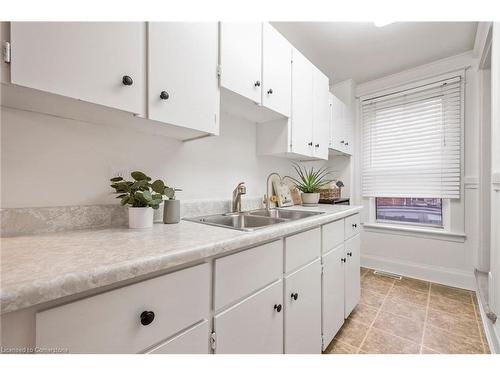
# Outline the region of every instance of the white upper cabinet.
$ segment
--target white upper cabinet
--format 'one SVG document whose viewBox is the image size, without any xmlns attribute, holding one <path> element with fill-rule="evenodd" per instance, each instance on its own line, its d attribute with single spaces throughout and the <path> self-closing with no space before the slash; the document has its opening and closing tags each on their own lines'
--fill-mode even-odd
<svg viewBox="0 0 500 375">
<path fill-rule="evenodd" d="M 330 122 L 329 89 L 329 81 L 328 77 L 315 67 L 313 67 L 313 137 L 313 157 L 320 159 L 328 159 L 328 149 L 330 129 L 329 130 Z"/>
<path fill-rule="evenodd" d="M 283 36 L 268 23 L 263 23 L 263 50 L 262 73 L 262 105 L 287 117 L 290 117 L 291 107 L 291 70 L 292 46 Z"/>
<path fill-rule="evenodd" d="M 11 22 L 11 83 L 64 96 L 119 109 L 137 114 L 145 114 L 144 101 L 146 87 L 145 78 L 145 23 L 132 22 Z"/>
<path fill-rule="evenodd" d="M 221 70 L 220 85 L 225 88 L 251 100 L 256 103 L 261 103 L 262 78 L 262 23 L 232 23 L 222 22 L 220 25 L 220 62 Z"/>
<path fill-rule="evenodd" d="M 329 79 L 296 49 L 292 48 L 292 59 L 291 76 L 292 80 L 291 99 L 291 115 L 288 121 L 278 120 L 258 125 L 257 144 L 258 153 L 264 155 L 279 155 L 287 157 L 309 159 L 328 159 L 328 151 L 330 119 L 329 92 Z"/>
<path fill-rule="evenodd" d="M 167 22 L 154 22 L 148 24 L 149 57 L 148 94 L 148 117 L 154 120 L 201 131 L 212 134 L 219 134 L 219 94 L 217 70 L 218 58 L 218 24 L 214 22 L 197 23 Z"/>
<path fill-rule="evenodd" d="M 330 96 L 331 109 L 330 116 L 330 148 L 345 154 L 352 155 L 353 145 L 353 117 L 348 106 L 333 94 L 329 94 Z"/>
<path fill-rule="evenodd" d="M 307 156 L 311 156 L 313 151 L 312 129 L 313 115 L 313 66 L 298 50 L 294 49 L 293 52 L 292 75 L 292 103 L 291 126 L 291 151 L 295 154 Z"/>
</svg>

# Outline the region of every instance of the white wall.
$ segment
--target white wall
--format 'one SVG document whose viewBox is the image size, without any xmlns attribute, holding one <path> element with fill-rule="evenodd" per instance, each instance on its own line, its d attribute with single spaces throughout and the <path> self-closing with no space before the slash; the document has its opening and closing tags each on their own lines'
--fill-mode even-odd
<svg viewBox="0 0 500 375">
<path fill-rule="evenodd" d="M 365 229 L 362 238 L 362 264 L 392 272 L 465 288 L 474 289 L 474 268 L 478 246 L 479 162 L 478 111 L 478 83 L 477 60 L 473 58 L 472 53 L 466 53 L 411 69 L 400 73 L 358 85 L 357 94 L 361 96 L 457 70 L 466 68 L 465 98 L 464 153 L 462 191 L 461 200 L 451 200 L 451 232 L 467 234 L 464 243 L 455 238 L 429 236 L 406 232 L 388 231 L 381 229 Z M 363 214 L 363 221 L 369 221 L 368 201 L 358 193 L 357 198 L 365 207 Z M 360 184 L 361 169 L 358 164 L 355 173 L 358 185 Z M 358 156 L 362 152 L 358 149 Z M 360 125 L 358 120 L 358 133 Z"/>
<path fill-rule="evenodd" d="M 248 197 L 264 196 L 265 191 L 265 178 L 271 172 L 276 171 L 283 175 L 293 173 L 290 160 L 276 157 L 256 155 L 256 125 L 221 113 L 221 135 L 183 143 L 166 137 L 139 132 L 126 128 L 120 128 L 119 124 L 99 125 L 14 109 L 1 107 L 1 208 L 82 205 L 115 203 L 108 180 L 118 171 L 142 170 L 155 178 L 162 178 L 166 183 L 184 189 L 177 196 L 181 199 L 230 199 L 234 187 L 241 181 L 246 182 Z M 307 165 L 324 165 L 326 162 L 308 162 Z M 336 171 L 335 163 L 330 163 L 331 169 Z"/>
</svg>

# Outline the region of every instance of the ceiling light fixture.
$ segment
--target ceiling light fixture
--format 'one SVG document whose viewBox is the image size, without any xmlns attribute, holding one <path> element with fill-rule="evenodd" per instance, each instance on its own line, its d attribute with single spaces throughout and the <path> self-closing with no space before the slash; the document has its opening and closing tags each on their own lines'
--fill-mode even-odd
<svg viewBox="0 0 500 375">
<path fill-rule="evenodd" d="M 374 23 L 376 27 L 383 27 L 388 25 L 394 23 L 393 21 L 375 21 Z"/>
</svg>

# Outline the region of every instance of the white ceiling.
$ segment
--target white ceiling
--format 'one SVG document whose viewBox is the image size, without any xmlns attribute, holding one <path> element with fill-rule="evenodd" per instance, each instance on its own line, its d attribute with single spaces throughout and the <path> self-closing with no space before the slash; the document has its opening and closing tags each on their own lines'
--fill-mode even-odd
<svg viewBox="0 0 500 375">
<path fill-rule="evenodd" d="M 279 31 L 300 51 L 329 77 L 331 82 L 339 82 L 351 78 L 360 83 L 398 72 L 416 66 L 471 50 L 474 44 L 477 22 L 399 22 L 380 27 L 368 22 L 272 22 L 273 26 Z"/>
</svg>

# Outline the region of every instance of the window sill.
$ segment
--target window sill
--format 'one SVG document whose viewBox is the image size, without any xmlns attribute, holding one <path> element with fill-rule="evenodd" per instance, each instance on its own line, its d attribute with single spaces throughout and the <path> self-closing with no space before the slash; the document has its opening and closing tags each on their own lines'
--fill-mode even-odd
<svg viewBox="0 0 500 375">
<path fill-rule="evenodd" d="M 420 237 L 439 240 L 455 242 L 465 242 L 466 234 L 447 231 L 442 229 L 427 228 L 419 227 L 414 227 L 402 225 L 382 223 L 364 223 L 363 227 L 365 231 L 370 232 L 384 233 L 407 236 Z"/>
</svg>

